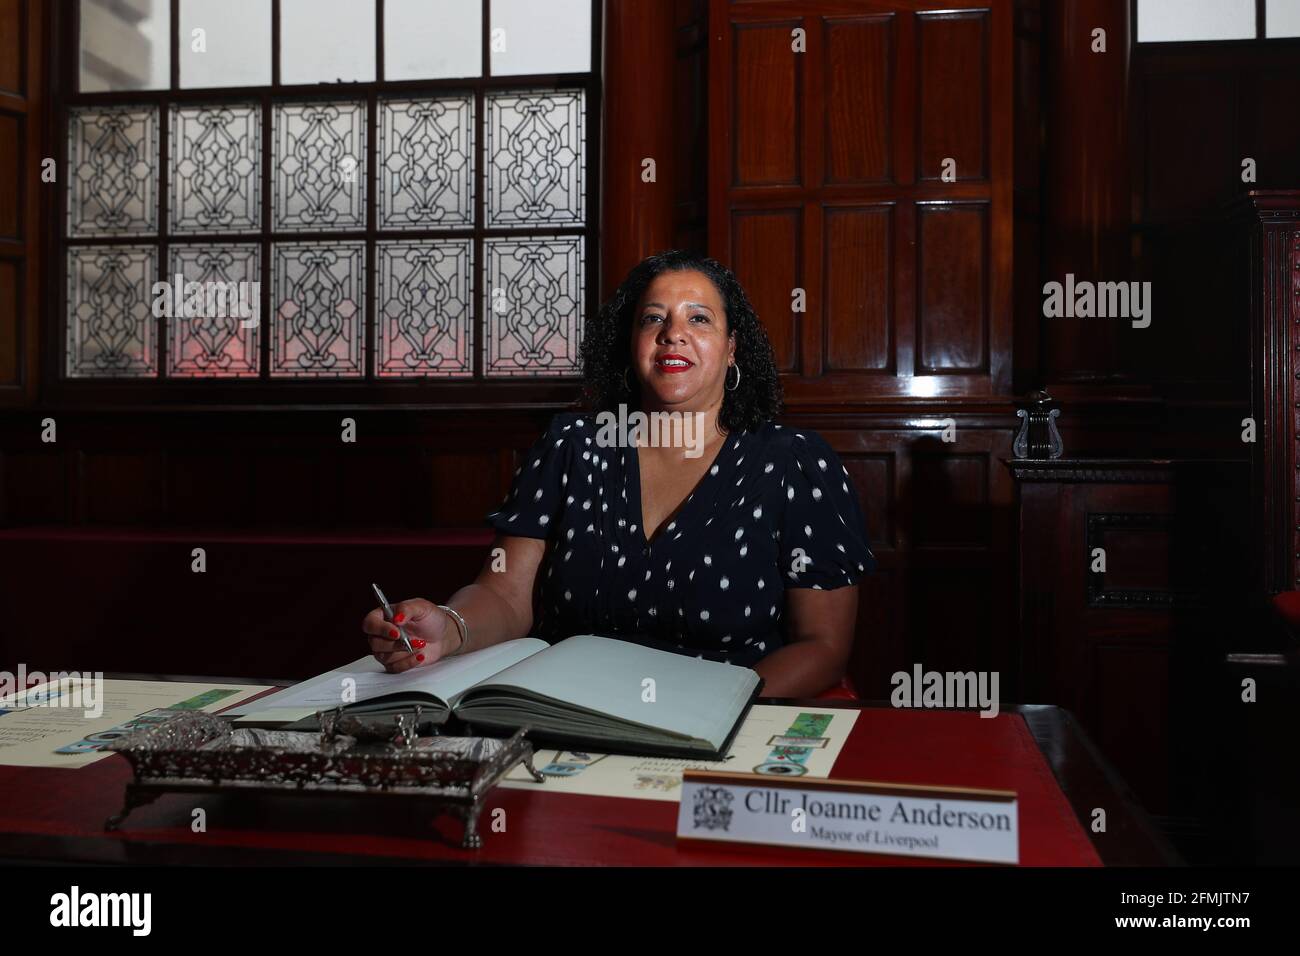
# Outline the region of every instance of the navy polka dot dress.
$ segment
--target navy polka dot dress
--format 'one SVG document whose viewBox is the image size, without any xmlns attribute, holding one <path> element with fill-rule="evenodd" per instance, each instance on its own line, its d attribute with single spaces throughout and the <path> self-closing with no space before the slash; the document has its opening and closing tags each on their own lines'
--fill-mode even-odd
<svg viewBox="0 0 1300 956">
<path fill-rule="evenodd" d="M 694 656 L 750 666 L 783 644 L 784 592 L 790 588 L 832 589 L 853 584 L 875 566 L 858 498 L 838 457 L 817 433 L 768 423 L 756 430 L 727 435 L 711 467 L 672 520 L 649 542 L 641 520 L 639 469 L 636 447 L 601 447 L 594 415 L 569 412 L 556 415 L 517 473 L 505 504 L 486 518 L 502 534 L 547 539 L 549 549 L 540 570 L 541 586 L 536 635 L 553 643 L 575 634 L 602 634 Z"/>
</svg>

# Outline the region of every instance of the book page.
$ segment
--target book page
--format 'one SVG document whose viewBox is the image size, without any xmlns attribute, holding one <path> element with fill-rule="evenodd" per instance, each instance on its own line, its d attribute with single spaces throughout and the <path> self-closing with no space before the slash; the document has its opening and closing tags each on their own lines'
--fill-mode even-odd
<svg viewBox="0 0 1300 956">
<path fill-rule="evenodd" d="M 347 665 L 301 682 L 278 693 L 258 700 L 250 709 L 238 709 L 238 713 L 247 716 L 265 711 L 294 712 L 307 716 L 316 711 L 403 693 L 427 694 L 449 704 L 464 690 L 548 647 L 546 641 L 530 638 L 505 642 L 395 674 L 386 673 L 382 664 L 372 656 L 363 657 Z"/>
<path fill-rule="evenodd" d="M 708 742 L 720 748 L 756 685 L 759 677 L 750 669 L 648 648 L 628 641 L 580 634 L 550 646 L 546 652 L 522 661 L 475 688 L 464 703 L 464 718 L 472 721 L 474 701 L 494 687 L 514 687 L 602 715 Z"/>
</svg>

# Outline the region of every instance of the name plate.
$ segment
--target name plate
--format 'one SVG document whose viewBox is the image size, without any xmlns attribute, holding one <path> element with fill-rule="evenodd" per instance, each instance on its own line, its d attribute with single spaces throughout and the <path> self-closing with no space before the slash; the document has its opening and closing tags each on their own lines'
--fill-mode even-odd
<svg viewBox="0 0 1300 956">
<path fill-rule="evenodd" d="M 793 778 L 783 779 L 754 774 L 688 770 L 684 774 L 677 830 L 678 839 L 748 843 L 1012 864 L 1019 861 L 1017 794 L 1010 791 L 902 785 L 876 782 Z"/>
</svg>

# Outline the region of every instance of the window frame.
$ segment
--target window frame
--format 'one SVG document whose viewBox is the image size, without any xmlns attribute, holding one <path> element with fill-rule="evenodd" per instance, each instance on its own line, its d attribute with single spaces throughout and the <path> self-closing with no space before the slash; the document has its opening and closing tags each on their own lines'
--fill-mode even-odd
<svg viewBox="0 0 1300 956">
<path fill-rule="evenodd" d="M 1138 6 L 1141 0 L 1129 0 L 1129 13 L 1133 48 L 1141 47 L 1145 49 L 1168 48 L 1187 49 L 1231 47 L 1264 42 L 1270 45 L 1283 44 L 1294 44 L 1300 47 L 1300 37 L 1269 37 L 1265 36 L 1266 26 L 1266 0 L 1255 0 L 1255 36 L 1250 38 L 1155 41 L 1142 41 L 1138 39 Z"/>
<path fill-rule="evenodd" d="M 385 0 L 375 0 L 376 81 L 290 85 L 280 83 L 280 0 L 271 0 L 272 77 L 270 86 L 179 88 L 180 0 L 170 0 L 170 81 L 168 90 L 79 92 L 79 2 L 52 4 L 50 77 L 52 91 L 48 142 L 61 174 L 45 196 L 47 313 L 42 320 L 42 374 L 47 400 L 76 406 L 237 405 L 412 405 L 463 408 L 566 404 L 578 397 L 579 375 L 483 377 L 484 291 L 482 287 L 485 238 L 554 234 L 582 236 L 584 286 L 581 304 L 585 320 L 599 308 L 599 239 L 602 109 L 602 0 L 591 0 L 591 72 L 495 76 L 491 74 L 490 0 L 482 0 L 482 73 L 479 77 L 383 81 Z M 171 245 L 206 242 L 256 243 L 261 251 L 260 372 L 256 378 L 166 377 L 169 352 L 165 317 L 156 319 L 158 369 L 144 377 L 72 377 L 67 374 L 67 258 L 69 248 L 150 243 L 158 248 L 158 281 L 167 277 Z M 586 102 L 585 220 L 583 226 L 518 228 L 485 226 L 485 95 L 500 89 L 542 90 L 583 88 Z M 415 242 L 432 238 L 473 238 L 473 377 L 458 379 L 380 377 L 375 374 L 376 242 L 386 240 Z M 380 230 L 378 226 L 377 150 L 380 98 L 471 93 L 475 104 L 475 224 L 472 228 Z M 270 377 L 272 248 L 275 243 L 349 240 L 366 243 L 364 330 L 367 357 L 364 375 L 351 379 Z M 366 228 L 349 231 L 275 231 L 266 210 L 271 200 L 272 111 L 276 103 L 350 100 L 366 103 Z M 261 227 L 256 234 L 173 234 L 169 228 L 171 107 L 243 101 L 261 108 Z M 71 238 L 67 237 L 69 114 L 74 108 L 107 105 L 150 106 L 159 111 L 158 235 Z"/>
</svg>

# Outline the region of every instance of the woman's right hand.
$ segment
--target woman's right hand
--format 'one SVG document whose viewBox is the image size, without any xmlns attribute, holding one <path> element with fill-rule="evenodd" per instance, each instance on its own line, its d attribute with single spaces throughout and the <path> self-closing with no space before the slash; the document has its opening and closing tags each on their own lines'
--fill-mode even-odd
<svg viewBox="0 0 1300 956">
<path fill-rule="evenodd" d="M 397 673 L 416 667 L 429 665 L 456 652 L 460 644 L 460 634 L 456 625 L 445 612 L 429 601 L 417 598 L 393 604 L 394 622 L 385 621 L 383 608 L 375 608 L 364 618 L 362 628 L 376 659 L 391 673 Z M 396 624 L 401 624 L 415 649 L 409 653 L 402 645 Z"/>
</svg>

